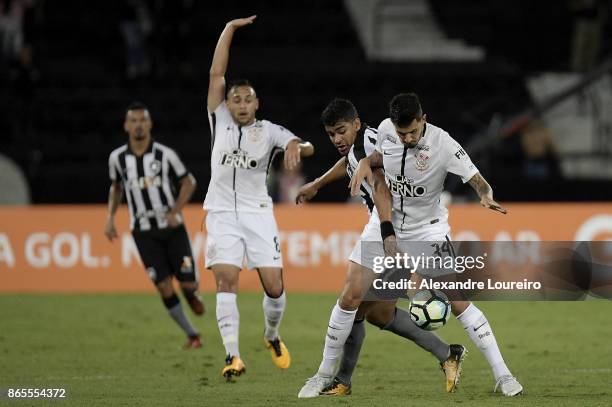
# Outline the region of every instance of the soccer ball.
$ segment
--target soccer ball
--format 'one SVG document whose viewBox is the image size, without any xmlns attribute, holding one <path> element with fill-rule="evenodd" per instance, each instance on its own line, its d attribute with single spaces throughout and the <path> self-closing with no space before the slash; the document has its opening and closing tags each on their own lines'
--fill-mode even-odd
<svg viewBox="0 0 612 407">
<path fill-rule="evenodd" d="M 451 313 L 451 307 L 450 302 L 447 297 L 443 292 L 436 290 L 424 290 L 415 294 L 411 301 L 409 309 L 412 321 L 419 327 L 425 330 L 432 331 L 437 329 L 445 325 Z"/>
</svg>

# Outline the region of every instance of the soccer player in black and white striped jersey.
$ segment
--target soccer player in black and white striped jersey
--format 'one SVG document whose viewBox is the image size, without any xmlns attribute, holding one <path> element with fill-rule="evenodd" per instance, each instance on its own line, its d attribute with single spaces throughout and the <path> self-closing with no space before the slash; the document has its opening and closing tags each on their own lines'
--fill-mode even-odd
<svg viewBox="0 0 612 407">
<path fill-rule="evenodd" d="M 199 278 L 181 211 L 192 195 L 196 186 L 195 178 L 190 174 L 174 150 L 152 139 L 151 135 L 152 121 L 147 107 L 140 103 L 133 103 L 128 107 L 125 118 L 124 129 L 129 137 L 128 143 L 114 150 L 109 156 L 109 175 L 111 182 L 108 203 L 108 217 L 104 233 L 110 241 L 117 237 L 114 219 L 115 214 L 124 194 L 127 199 L 130 217 L 130 228 L 142 261 L 150 278 L 155 284 L 170 315 L 189 337 L 185 348 L 201 348 L 200 335 L 185 315 L 172 284 L 172 275 L 180 282 L 181 290 L 194 313 L 201 316 L 204 312 L 204 306 L 198 295 Z"/>
</svg>

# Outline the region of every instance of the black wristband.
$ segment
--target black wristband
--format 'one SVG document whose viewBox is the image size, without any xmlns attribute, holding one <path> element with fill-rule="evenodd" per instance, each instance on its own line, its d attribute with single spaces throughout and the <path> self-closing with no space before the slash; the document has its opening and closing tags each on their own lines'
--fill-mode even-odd
<svg viewBox="0 0 612 407">
<path fill-rule="evenodd" d="M 392 223 L 389 221 L 384 221 L 380 223 L 381 234 L 383 242 L 388 236 L 395 236 L 395 232 Z"/>
</svg>

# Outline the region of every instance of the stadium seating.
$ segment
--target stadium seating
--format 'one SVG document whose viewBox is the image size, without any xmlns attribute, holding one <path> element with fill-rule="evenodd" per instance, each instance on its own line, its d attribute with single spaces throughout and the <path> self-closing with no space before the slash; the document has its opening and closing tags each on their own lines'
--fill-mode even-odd
<svg viewBox="0 0 612 407">
<path fill-rule="evenodd" d="M 225 22 L 233 17 L 259 14 L 256 24 L 236 34 L 228 77 L 248 77 L 255 86 L 262 101 L 260 115 L 285 126 L 317 146 L 317 155 L 305 164 L 304 170 L 310 179 L 335 160 L 336 153 L 322 131 L 318 117 L 328 100 L 335 96 L 345 96 L 355 101 L 364 121 L 374 126 L 386 115 L 386 102 L 397 92 L 412 90 L 420 94 L 430 121 L 448 129 L 455 138 L 463 143 L 489 122 L 494 113 L 511 114 L 529 104 L 521 69 L 493 58 L 481 63 L 455 63 L 417 64 L 368 62 L 343 2 L 326 0 L 287 2 L 281 0 L 242 2 L 236 0 L 219 3 L 195 2 L 189 18 L 190 32 L 185 48 L 191 67 L 191 74 L 156 76 L 133 82 L 124 80 L 123 42 L 118 29 L 118 12 L 111 3 L 86 3 L 73 1 L 73 14 L 68 18 L 50 2 L 44 3 L 44 18 L 36 46 L 36 64 L 42 74 L 27 114 L 28 126 L 17 135 L 6 116 L 0 124 L 11 136 L 2 139 L 2 147 L 25 171 L 31 185 L 33 202 L 103 202 L 107 192 L 107 158 L 110 151 L 126 140 L 121 128 L 125 106 L 135 98 L 149 104 L 155 124 L 154 137 L 176 148 L 200 181 L 195 200 L 203 199 L 209 174 L 210 147 L 205 104 L 207 74 L 215 43 Z M 480 21 L 486 14 L 485 1 L 475 2 L 473 7 L 460 7 L 450 0 L 431 3 L 446 30 L 469 41 L 491 31 L 491 25 L 452 23 L 452 13 L 459 13 L 469 21 Z M 339 189 L 320 193 L 319 200 L 345 200 L 346 192 Z M 10 105 L 10 101 L 2 100 L 2 106 Z M 491 7 L 501 7 L 495 1 Z M 267 46 L 254 46 L 262 42 Z"/>
</svg>

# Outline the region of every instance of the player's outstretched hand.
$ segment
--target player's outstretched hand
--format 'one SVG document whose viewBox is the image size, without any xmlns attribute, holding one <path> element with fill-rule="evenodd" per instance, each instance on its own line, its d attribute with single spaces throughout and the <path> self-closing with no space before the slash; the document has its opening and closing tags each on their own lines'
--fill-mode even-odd
<svg viewBox="0 0 612 407">
<path fill-rule="evenodd" d="M 318 189 L 313 181 L 308 183 L 299 188 L 295 201 L 297 205 L 311 200 L 318 193 Z"/>
<path fill-rule="evenodd" d="M 300 161 L 300 148 L 298 140 L 292 140 L 287 146 L 284 155 L 284 163 L 285 167 L 288 171 L 292 171 L 297 168 Z"/>
<path fill-rule="evenodd" d="M 507 214 L 507 210 L 504 208 L 494 200 L 491 198 L 486 196 L 481 199 L 480 203 L 483 207 L 491 209 L 495 211 L 497 211 L 503 214 Z"/>
<path fill-rule="evenodd" d="M 252 15 L 252 16 L 245 18 L 236 19 L 229 22 L 226 24 L 236 28 L 237 28 L 252 24 L 256 18 L 257 17 L 256 15 Z"/>
<path fill-rule="evenodd" d="M 114 238 L 115 240 L 118 236 L 114 223 L 113 219 L 109 218 L 106 223 L 104 231 L 104 233 L 108 240 L 112 242 Z"/>
<path fill-rule="evenodd" d="M 351 196 L 355 196 L 359 195 L 361 184 L 365 178 L 372 187 L 374 184 L 374 180 L 373 175 L 368 158 L 364 158 L 360 160 L 358 165 L 349 183 L 349 187 L 351 191 Z"/>
</svg>

